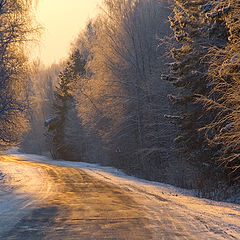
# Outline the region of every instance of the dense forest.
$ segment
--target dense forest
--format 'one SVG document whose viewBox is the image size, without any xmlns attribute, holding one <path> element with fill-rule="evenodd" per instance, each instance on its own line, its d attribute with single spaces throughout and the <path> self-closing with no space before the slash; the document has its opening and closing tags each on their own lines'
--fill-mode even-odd
<svg viewBox="0 0 240 240">
<path fill-rule="evenodd" d="M 117 167 L 130 174 L 147 179 L 165 182 L 181 187 L 198 189 L 201 196 L 217 199 L 226 199 L 239 188 L 240 168 L 240 119 L 239 115 L 240 101 L 239 95 L 240 75 L 240 0 L 174 0 L 170 1 L 158 0 L 104 0 L 100 14 L 89 22 L 72 44 L 68 59 L 45 69 L 39 61 L 29 65 L 23 46 L 37 31 L 37 27 L 29 24 L 31 17 L 31 0 L 0 0 L 1 37 L 0 60 L 1 83 L 0 128 L 0 143 L 2 147 L 19 145 L 23 152 L 42 154 L 51 154 L 52 158 L 74 161 L 82 161 Z"/>
</svg>

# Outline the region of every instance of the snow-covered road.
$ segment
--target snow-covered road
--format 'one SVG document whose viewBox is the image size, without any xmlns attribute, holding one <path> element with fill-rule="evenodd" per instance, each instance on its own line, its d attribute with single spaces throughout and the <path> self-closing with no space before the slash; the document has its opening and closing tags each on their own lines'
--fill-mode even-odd
<svg viewBox="0 0 240 240">
<path fill-rule="evenodd" d="M 169 185 L 147 181 L 128 176 L 118 170 L 108 167 L 102 167 L 94 164 L 60 161 L 53 161 L 44 157 L 33 155 L 14 154 L 16 155 L 0 155 L 0 239 L 17 239 L 21 240 L 34 239 L 111 239 L 147 239 L 168 239 L 240 239 L 240 205 L 212 201 L 193 197 L 191 191 L 176 188 Z"/>
</svg>

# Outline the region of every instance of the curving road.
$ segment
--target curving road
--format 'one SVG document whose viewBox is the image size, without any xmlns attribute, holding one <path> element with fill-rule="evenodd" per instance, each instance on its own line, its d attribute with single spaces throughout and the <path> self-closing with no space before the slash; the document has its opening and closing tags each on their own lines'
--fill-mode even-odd
<svg viewBox="0 0 240 240">
<path fill-rule="evenodd" d="M 48 161 L 48 163 L 33 161 L 25 161 L 23 157 L 3 155 L 0 158 L 0 240 L 7 240 L 89 240 L 93 239 L 156 240 L 164 239 L 168 240 L 175 239 L 240 239 L 240 209 L 239 205 L 216 202 L 196 198 L 176 192 L 173 187 L 159 184 L 155 184 L 107 173 L 102 170 L 61 166 L 70 163 Z"/>
<path fill-rule="evenodd" d="M 55 239 L 151 239 L 151 232 L 148 228 L 148 221 L 143 210 L 126 192 L 115 185 L 101 181 L 88 175 L 82 170 L 39 163 L 21 161 L 11 158 L 1 157 L 2 171 L 7 171 L 11 168 L 11 172 L 7 173 L 11 176 L 11 180 L 7 182 L 12 187 L 11 191 L 17 191 L 21 196 L 22 200 L 20 205 L 29 208 L 16 224 L 13 228 L 4 233 L 1 239 L 22 239 L 20 240 Z M 41 186 L 39 186 L 37 181 L 32 179 L 33 183 L 29 183 L 29 177 L 37 177 Z M 21 170 L 25 172 L 21 180 L 18 179 Z M 32 174 L 36 169 L 38 174 Z M 20 189 L 25 187 L 26 183 L 28 189 Z M 18 165 L 17 171 L 13 168 Z M 24 192 L 28 195 L 24 197 Z"/>
</svg>

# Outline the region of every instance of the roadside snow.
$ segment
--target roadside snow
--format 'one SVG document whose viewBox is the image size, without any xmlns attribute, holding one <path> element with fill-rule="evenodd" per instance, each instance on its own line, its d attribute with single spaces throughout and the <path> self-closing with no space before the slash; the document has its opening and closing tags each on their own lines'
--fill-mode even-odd
<svg viewBox="0 0 240 240">
<path fill-rule="evenodd" d="M 46 191 L 42 192 L 43 187 L 45 189 L 46 184 L 52 184 L 44 181 L 44 172 L 40 169 L 35 168 L 19 164 L 15 164 L 13 168 L 13 163 L 4 162 L 0 161 L 0 225 L 0 236 L 3 236 L 5 232 L 11 229 L 16 223 L 19 220 L 29 212 L 33 206 L 47 196 Z M 50 189 L 50 185 L 49 187 L 46 189 Z"/>
<path fill-rule="evenodd" d="M 180 239 L 240 239 L 240 205 L 222 202 L 213 201 L 201 198 L 194 197 L 194 191 L 174 187 L 170 185 L 140 179 L 127 175 L 121 171 L 111 167 L 104 167 L 97 164 L 93 164 L 80 162 L 70 162 L 59 160 L 51 160 L 48 158 L 42 156 L 21 154 L 10 154 L 9 156 L 22 161 L 30 161 L 74 168 L 80 168 L 90 175 L 103 181 L 118 185 L 132 196 L 139 205 L 140 203 L 146 211 L 153 227 L 155 229 L 156 235 L 154 239 L 160 239 L 158 238 L 163 230 L 175 228 L 183 233 L 190 232 L 191 234 Z M 169 232 L 169 239 L 171 239 L 171 232 Z M 39 179 L 40 178 L 43 173 L 40 173 Z M 1 164 L 1 170 L 4 165 Z M 38 174 L 37 169 L 35 174 Z"/>
<path fill-rule="evenodd" d="M 152 191 L 156 190 L 157 191 L 161 189 L 161 191 L 165 190 L 167 194 L 175 196 L 179 194 L 189 196 L 195 196 L 194 190 L 190 190 L 176 187 L 171 185 L 142 179 L 132 176 L 127 175 L 122 171 L 113 167 L 102 166 L 98 164 L 89 163 L 83 162 L 75 162 L 60 160 L 52 160 L 44 156 L 37 155 L 33 154 L 24 154 L 15 152 L 14 154 L 10 152 L 10 155 L 19 159 L 23 161 L 29 161 L 45 163 L 60 166 L 75 168 L 79 168 L 94 176 L 106 181 L 108 180 L 113 183 L 120 184 L 122 185 L 124 183 L 126 184 L 130 183 L 137 187 L 142 186 L 152 186 Z M 140 186 L 139 183 L 143 183 Z M 131 180 L 131 182 L 128 181 Z"/>
</svg>

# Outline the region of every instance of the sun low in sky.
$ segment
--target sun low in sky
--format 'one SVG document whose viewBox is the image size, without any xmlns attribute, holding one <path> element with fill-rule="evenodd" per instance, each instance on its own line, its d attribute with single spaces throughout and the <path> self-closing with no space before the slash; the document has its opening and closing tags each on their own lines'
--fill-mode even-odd
<svg viewBox="0 0 240 240">
<path fill-rule="evenodd" d="M 70 47 L 71 42 L 76 38 L 81 29 L 83 29 L 86 24 L 88 20 L 96 15 L 99 9 L 98 7 L 102 1 L 100 0 L 39 0 L 36 12 L 38 22 L 44 27 L 44 31 L 40 40 L 39 49 L 34 49 L 35 53 L 33 53 L 34 58 L 37 56 L 45 65 L 49 65 L 60 60 L 68 55 Z"/>
</svg>

